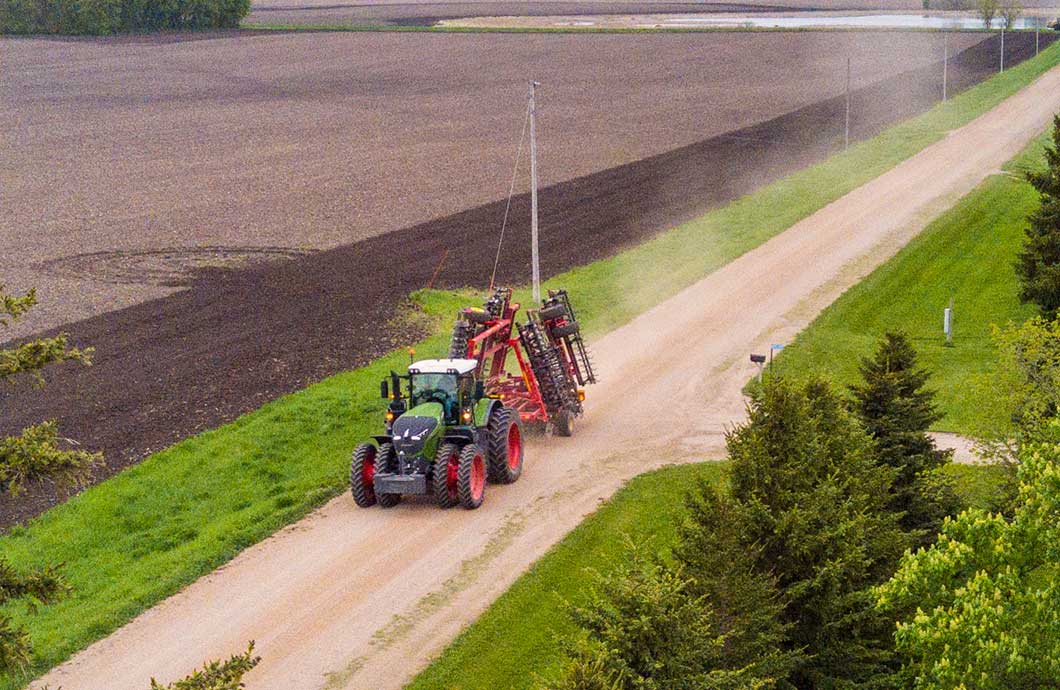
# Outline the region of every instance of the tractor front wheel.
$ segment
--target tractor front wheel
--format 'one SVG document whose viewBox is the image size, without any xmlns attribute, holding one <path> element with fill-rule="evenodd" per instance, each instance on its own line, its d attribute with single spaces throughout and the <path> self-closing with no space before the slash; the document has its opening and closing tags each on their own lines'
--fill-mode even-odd
<svg viewBox="0 0 1060 690">
<path fill-rule="evenodd" d="M 376 464 L 376 472 L 393 473 L 396 471 L 396 455 L 392 444 L 388 443 L 380 445 L 377 453 Z M 401 494 L 384 494 L 376 494 L 378 503 L 382 508 L 390 508 L 401 502 Z"/>
<path fill-rule="evenodd" d="M 460 452 L 458 469 L 457 486 L 460 503 L 465 509 L 476 509 L 481 505 L 484 497 L 487 476 L 486 461 L 482 451 L 476 444 L 472 443 L 465 446 Z"/>
<path fill-rule="evenodd" d="M 372 443 L 362 443 L 354 450 L 351 461 L 350 478 L 351 493 L 356 504 L 360 507 L 365 508 L 373 506 L 377 501 L 374 489 L 374 479 L 378 449 Z"/>
<path fill-rule="evenodd" d="M 434 463 L 432 480 L 434 497 L 440 508 L 449 508 L 457 504 L 459 500 L 458 487 L 458 473 L 460 457 L 460 451 L 457 445 L 447 443 L 440 446 Z"/>
<path fill-rule="evenodd" d="M 507 408 L 497 407 L 491 415 L 487 426 L 488 436 L 488 478 L 490 482 L 501 484 L 511 484 L 520 478 L 523 464 L 523 447 L 521 427 L 516 413 Z"/>
</svg>

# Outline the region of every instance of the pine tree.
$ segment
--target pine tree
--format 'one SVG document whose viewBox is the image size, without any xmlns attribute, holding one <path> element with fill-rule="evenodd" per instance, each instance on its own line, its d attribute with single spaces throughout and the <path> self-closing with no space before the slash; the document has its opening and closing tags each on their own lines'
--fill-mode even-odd
<svg viewBox="0 0 1060 690">
<path fill-rule="evenodd" d="M 892 623 L 874 609 L 873 587 L 888 578 L 909 541 L 895 514 L 885 509 L 894 472 L 875 463 L 872 442 L 838 396 L 826 385 L 815 381 L 801 388 L 775 376 L 753 398 L 747 423 L 731 432 L 726 440 L 732 465 L 730 487 L 725 493 L 704 485 L 692 496 L 690 517 L 683 529 L 676 555 L 693 581 L 715 585 L 740 581 L 735 576 L 746 577 L 744 589 L 768 603 L 761 578 L 768 578 L 782 606 L 777 617 L 784 626 L 782 638 L 772 644 L 801 656 L 787 679 L 797 688 L 878 687 L 887 683 L 894 671 Z"/>
<path fill-rule="evenodd" d="M 934 392 L 925 388 L 930 373 L 918 367 L 916 351 L 902 333 L 886 333 L 873 358 L 862 358 L 860 370 L 863 383 L 851 387 L 854 399 L 854 411 L 874 441 L 877 461 L 897 471 L 891 491 L 890 509 L 902 514 L 901 523 L 905 529 L 916 533 L 918 543 L 929 542 L 940 528 L 943 518 L 960 509 L 956 495 L 937 470 L 952 460 L 952 452 L 938 449 L 926 430 L 942 417 L 934 404 Z"/>
<path fill-rule="evenodd" d="M 1053 320 L 1060 309 L 1060 113 L 1054 119 L 1052 146 L 1047 146 L 1045 153 L 1047 165 L 1045 170 L 1028 172 L 1025 179 L 1040 193 L 1040 206 L 1029 217 L 1030 226 L 1026 231 L 1027 238 L 1016 264 L 1016 271 L 1020 280 L 1020 290 L 1019 297 L 1022 302 L 1036 304 L 1047 319 Z"/>
<path fill-rule="evenodd" d="M 102 458 L 98 454 L 61 448 L 55 422 L 45 422 L 23 430 L 20 436 L 0 437 L 0 491 L 16 496 L 29 482 L 47 479 L 69 486 L 80 485 Z M 91 351 L 70 348 L 65 334 L 53 337 L 32 340 L 16 347 L 0 350 L 0 385 L 15 383 L 17 378 L 27 376 L 43 385 L 42 369 L 51 364 L 66 361 L 79 361 L 87 364 Z M 27 602 L 32 605 L 50 603 L 65 593 L 68 587 L 53 566 L 21 573 L 0 556 L 0 606 L 16 601 Z M 20 670 L 28 664 L 31 652 L 29 639 L 25 632 L 14 626 L 6 615 L 0 614 L 0 673 Z M 18 319 L 36 304 L 36 297 L 33 291 L 18 297 L 6 293 L 0 283 L 0 326 L 7 327 L 10 321 Z"/>
</svg>

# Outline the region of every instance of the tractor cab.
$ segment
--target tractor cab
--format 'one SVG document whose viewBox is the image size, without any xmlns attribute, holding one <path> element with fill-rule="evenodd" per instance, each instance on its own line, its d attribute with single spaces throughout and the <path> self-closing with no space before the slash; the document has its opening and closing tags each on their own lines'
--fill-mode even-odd
<svg viewBox="0 0 1060 690">
<path fill-rule="evenodd" d="M 475 373 L 478 362 L 472 359 L 435 359 L 416 362 L 409 367 L 409 405 L 411 409 L 430 403 L 437 403 L 441 405 L 444 421 L 448 425 L 470 424 L 471 420 L 471 411 L 477 401 Z"/>
</svg>

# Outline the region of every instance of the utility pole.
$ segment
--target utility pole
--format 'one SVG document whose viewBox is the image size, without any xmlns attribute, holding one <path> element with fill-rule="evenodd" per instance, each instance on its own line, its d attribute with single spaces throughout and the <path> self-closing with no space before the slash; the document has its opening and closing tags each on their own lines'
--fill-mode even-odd
<svg viewBox="0 0 1060 690">
<path fill-rule="evenodd" d="M 531 214 L 532 268 L 532 292 L 534 303 L 539 305 L 541 300 L 540 289 L 540 275 L 538 237 L 538 204 L 536 146 L 536 135 L 535 122 L 536 118 L 535 89 L 538 83 L 530 80 L 529 85 L 530 146 L 531 172 Z"/>
<path fill-rule="evenodd" d="M 1003 73 L 1004 69 L 1004 61 L 1005 51 L 1004 47 L 1005 43 L 1005 30 L 1002 26 L 1001 35 L 1000 63 L 1000 68 L 999 72 Z"/>
<path fill-rule="evenodd" d="M 845 120 L 845 128 L 844 149 L 849 149 L 850 129 L 851 88 L 851 59 L 848 55 L 847 62 L 846 99 Z"/>
<path fill-rule="evenodd" d="M 948 32 L 944 32 L 944 66 L 943 73 L 942 96 L 942 100 L 946 101 L 948 96 L 947 92 L 948 84 L 948 59 L 949 55 L 948 50 Z"/>
</svg>

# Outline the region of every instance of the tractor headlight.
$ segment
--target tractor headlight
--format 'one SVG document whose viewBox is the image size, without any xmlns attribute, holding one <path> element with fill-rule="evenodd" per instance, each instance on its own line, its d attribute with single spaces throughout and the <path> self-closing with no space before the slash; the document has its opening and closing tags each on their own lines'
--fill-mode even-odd
<svg viewBox="0 0 1060 690">
<path fill-rule="evenodd" d="M 386 413 L 385 418 L 387 422 L 392 422 L 395 418 L 395 416 L 393 412 L 388 410 Z"/>
<path fill-rule="evenodd" d="M 470 410 L 465 410 L 462 415 L 463 421 L 466 423 L 470 423 L 472 418 L 472 414 Z"/>
</svg>

